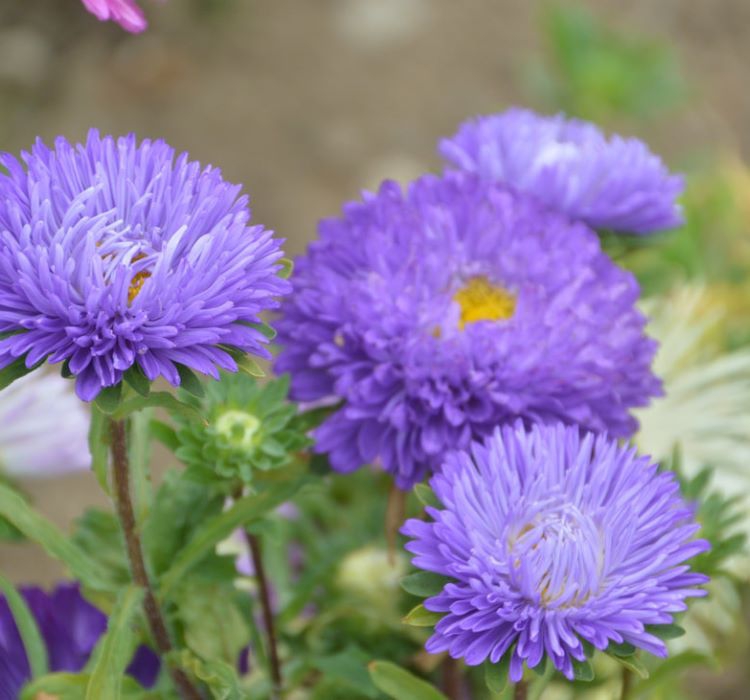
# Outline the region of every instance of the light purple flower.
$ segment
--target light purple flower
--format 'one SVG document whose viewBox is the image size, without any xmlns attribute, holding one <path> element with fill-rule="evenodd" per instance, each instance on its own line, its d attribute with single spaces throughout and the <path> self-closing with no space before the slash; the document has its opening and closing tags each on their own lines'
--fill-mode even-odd
<svg viewBox="0 0 750 700">
<path fill-rule="evenodd" d="M 683 223 L 681 208 L 675 201 L 684 189 L 683 177 L 669 173 L 662 161 L 639 140 L 615 135 L 608 139 L 596 125 L 562 116 L 539 116 L 531 111 L 515 108 L 500 114 L 478 117 L 464 123 L 453 137 L 440 141 L 441 155 L 458 168 L 507 185 L 518 191 L 533 195 L 552 208 L 597 228 L 635 234 L 645 234 L 678 226 Z"/>
<path fill-rule="evenodd" d="M 323 221 L 319 239 L 296 264 L 292 295 L 284 302 L 278 326 L 281 349 L 276 368 L 292 376 L 292 397 L 300 401 L 337 400 L 342 404 L 316 432 L 317 450 L 328 453 L 333 468 L 345 472 L 376 461 L 393 474 L 399 487 L 408 488 L 440 464 L 447 450 L 466 447 L 471 440 L 488 434 L 499 424 L 521 418 L 527 421 L 563 421 L 622 437 L 632 435 L 637 425 L 629 411 L 659 393 L 660 383 L 649 370 L 656 344 L 644 335 L 644 318 L 634 306 L 640 292 L 633 275 L 617 267 L 601 250 L 597 236 L 587 227 L 540 206 L 536 200 L 466 174 L 450 173 L 444 177 L 424 176 L 403 193 L 395 183 L 385 183 L 377 194 L 366 194 L 362 203 L 347 204 L 342 219 Z"/>
<path fill-rule="evenodd" d="M 430 483 L 443 508 L 427 508 L 432 521 L 408 520 L 403 529 L 415 566 L 450 578 L 439 594 L 424 601 L 428 610 L 444 613 L 426 647 L 431 654 L 445 651 L 471 665 L 498 661 L 511 652 L 510 679 L 520 680 L 524 663 L 532 669 L 547 656 L 566 677 L 573 679 L 573 660 L 585 660 L 583 641 L 605 650 L 610 643 L 628 643 L 659 656 L 667 656 L 666 644 L 646 626 L 672 624 L 674 614 L 686 610 L 685 598 L 706 595 L 704 590 L 693 588 L 708 581 L 705 575 L 690 572 L 688 560 L 709 548 L 707 541 L 693 539 L 698 529 L 690 507 L 681 499 L 678 483 L 671 472 L 660 472 L 648 457 L 637 457 L 634 448 L 619 445 L 605 436 L 581 435 L 577 428 L 559 425 L 535 426 L 529 433 L 519 424 L 498 429 L 484 444 L 473 444 L 470 452 L 453 453 Z"/>
<path fill-rule="evenodd" d="M 39 140 L 20 162 L 10 154 L 0 155 L 0 162 L 9 173 L 0 175 L 0 334 L 11 334 L 0 341 L 0 368 L 24 357 L 28 368 L 43 360 L 67 363 L 67 369 L 77 378 L 76 389 L 82 400 L 94 399 L 101 389 L 119 383 L 126 371 L 137 366 L 151 381 L 162 375 L 174 385 L 180 384 L 180 365 L 218 378 L 217 367 L 237 371 L 231 349 L 267 356 L 265 335 L 249 324 L 258 322 L 261 311 L 277 306 L 276 297 L 287 292 L 288 284 L 279 278 L 280 242 L 261 226 L 249 226 L 250 212 L 240 187 L 224 182 L 219 170 L 192 162 L 162 141 L 137 141 L 133 135 L 116 139 L 91 130 L 85 144 L 74 146 L 60 137 L 51 150 Z"/>
<path fill-rule="evenodd" d="M 88 469 L 91 461 L 88 444 L 89 417 L 85 406 L 76 398 L 71 384 L 58 375 L 37 371 L 20 379 L 0 392 L 0 469 L 14 477 L 41 477 Z"/>
<path fill-rule="evenodd" d="M 101 21 L 115 21 L 123 28 L 132 33 L 138 33 L 143 31 L 147 28 L 148 24 L 141 9 L 134 0 L 82 0 L 86 9 Z"/>
</svg>

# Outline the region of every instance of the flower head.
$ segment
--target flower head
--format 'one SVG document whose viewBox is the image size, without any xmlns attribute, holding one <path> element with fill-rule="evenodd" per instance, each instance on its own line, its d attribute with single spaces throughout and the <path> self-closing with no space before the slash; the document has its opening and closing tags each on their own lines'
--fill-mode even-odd
<svg viewBox="0 0 750 700">
<path fill-rule="evenodd" d="M 206 421 L 191 421 L 183 415 L 175 414 L 179 429 L 177 434 L 179 445 L 175 454 L 192 469 L 194 475 L 205 475 L 206 480 L 215 483 L 217 475 L 221 478 L 251 484 L 257 471 L 266 471 L 286 465 L 296 457 L 294 453 L 309 445 L 304 426 L 300 425 L 296 406 L 286 401 L 289 387 L 288 377 L 283 377 L 261 384 L 244 374 L 225 375 L 221 381 L 208 386 L 203 401 L 185 395 L 185 400 L 194 404 Z"/>
<path fill-rule="evenodd" d="M 8 174 L 0 174 L 0 334 L 9 334 L 0 343 L 0 368 L 22 357 L 29 368 L 42 361 L 64 362 L 75 377 L 78 396 L 88 401 L 105 388 L 119 383 L 127 370 L 142 371 L 150 381 L 161 375 L 174 385 L 180 384 L 180 364 L 218 378 L 217 366 L 234 372 L 238 368 L 230 353 L 233 349 L 266 356 L 264 334 L 251 325 L 259 320 L 259 313 L 276 305 L 275 297 L 287 291 L 287 283 L 278 277 L 279 241 L 260 226 L 249 226 L 250 211 L 239 187 L 225 182 L 218 170 L 189 161 L 186 154 L 179 156 L 163 141 L 137 141 L 133 135 L 116 139 L 91 131 L 85 144 L 75 146 L 58 137 L 52 150 L 39 141 L 20 161 L 6 153 L 0 159 Z"/>
<path fill-rule="evenodd" d="M 25 587 L 20 590 L 36 621 L 46 647 L 51 672 L 80 672 L 89 659 L 99 639 L 107 627 L 107 617 L 81 596 L 78 584 L 63 583 L 56 586 L 52 592 L 48 593 L 36 587 Z M 29 663 L 16 625 L 5 598 L 0 595 L 0 700 L 14 700 L 19 697 L 21 688 L 31 677 Z M 156 681 L 160 664 L 156 654 L 142 645 L 136 652 L 127 672 L 145 687 L 151 687 Z"/>
<path fill-rule="evenodd" d="M 148 25 L 141 9 L 134 0 L 82 0 L 86 9 L 101 21 L 115 21 L 124 29 L 132 33 L 138 33 L 144 31 Z"/>
<path fill-rule="evenodd" d="M 596 234 L 582 224 L 540 207 L 536 200 L 473 177 L 454 172 L 442 178 L 424 176 L 403 193 L 394 183 L 385 183 L 378 193 L 346 207 L 343 219 L 322 222 L 319 239 L 296 265 L 294 292 L 284 304 L 279 327 L 282 349 L 276 368 L 292 375 L 292 397 L 301 401 L 338 400 L 344 403 L 316 430 L 317 449 L 328 453 L 333 468 L 346 472 L 377 459 L 403 489 L 411 486 L 440 463 L 446 450 L 466 447 L 472 439 L 489 433 L 497 425 L 520 417 L 528 422 L 560 420 L 621 437 L 631 435 L 637 424 L 628 412 L 658 393 L 660 385 L 649 369 L 656 345 L 642 333 L 645 321 L 634 305 L 640 291 L 633 276 L 617 267 L 601 250 Z"/>
<path fill-rule="evenodd" d="M 645 234 L 682 225 L 682 213 L 676 199 L 684 189 L 683 177 L 669 174 L 662 161 L 639 140 L 615 135 L 609 139 L 593 124 L 561 116 L 543 117 L 524 109 L 511 109 L 502 114 L 481 117 L 465 122 L 454 137 L 441 141 L 440 150 L 445 158 L 459 168 L 505 184 L 519 191 L 533 195 L 552 208 L 593 227 L 635 234 Z"/>
<path fill-rule="evenodd" d="M 432 653 L 445 651 L 473 666 L 487 660 L 494 664 L 510 652 L 510 678 L 519 681 L 524 661 L 532 669 L 546 656 L 569 678 L 573 678 L 573 660 L 585 660 L 583 641 L 603 650 L 611 643 L 628 643 L 662 657 L 668 652 L 663 642 L 646 626 L 671 624 L 674 614 L 686 609 L 685 598 L 706 593 L 693 587 L 707 582 L 707 576 L 690 572 L 687 560 L 710 547 L 706 541 L 693 539 L 698 528 L 690 508 L 682 501 L 676 479 L 670 472 L 660 472 L 648 457 L 637 457 L 635 450 L 602 436 L 582 435 L 577 427 L 557 425 L 535 426 L 528 433 L 521 424 L 500 428 L 482 444 L 475 443 L 469 452 L 453 453 L 430 483 L 443 508 L 427 508 L 432 521 L 408 520 L 403 529 L 415 566 L 450 578 L 439 594 L 426 600 L 425 608 L 443 614 L 425 648 Z"/>
<path fill-rule="evenodd" d="M 13 477 L 40 477 L 87 469 L 90 465 L 90 456 L 88 444 L 88 412 L 73 393 L 71 385 L 58 375 L 40 372 L 25 376 L 0 392 L 0 469 Z"/>
</svg>

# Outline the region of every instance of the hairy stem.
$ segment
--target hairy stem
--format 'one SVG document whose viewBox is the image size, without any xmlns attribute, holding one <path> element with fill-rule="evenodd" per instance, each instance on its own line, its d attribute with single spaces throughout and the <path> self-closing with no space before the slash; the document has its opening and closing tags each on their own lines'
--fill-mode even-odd
<svg viewBox="0 0 750 700">
<path fill-rule="evenodd" d="M 462 689 L 461 669 L 457 661 L 448 655 L 444 660 L 442 665 L 443 689 L 446 696 L 451 700 L 462 700 L 463 696 Z"/>
<path fill-rule="evenodd" d="M 528 688 L 527 683 L 523 680 L 521 680 L 515 685 L 513 699 L 516 700 L 527 700 L 527 694 Z"/>
<path fill-rule="evenodd" d="M 275 700 L 280 698 L 283 684 L 276 632 L 268 582 L 263 563 L 260 539 L 255 535 L 243 530 L 251 557 L 254 571 L 258 586 L 263 619 L 267 638 L 268 656 L 273 689 L 271 697 Z"/>
<path fill-rule="evenodd" d="M 622 679 L 621 692 L 620 696 L 621 700 L 627 700 L 630 696 L 630 692 L 632 685 L 633 675 L 630 669 L 623 667 L 622 672 Z"/>
<path fill-rule="evenodd" d="M 125 421 L 110 420 L 110 427 L 112 463 L 112 488 L 117 513 L 124 535 L 133 581 L 144 590 L 144 610 L 153 639 L 160 656 L 165 656 L 171 652 L 173 647 L 165 621 L 155 596 L 147 571 L 142 547 L 137 529 L 130 485 L 130 476 L 127 443 L 127 427 Z M 201 700 L 201 695 L 183 671 L 168 665 L 170 675 L 181 696 L 186 700 Z"/>
</svg>

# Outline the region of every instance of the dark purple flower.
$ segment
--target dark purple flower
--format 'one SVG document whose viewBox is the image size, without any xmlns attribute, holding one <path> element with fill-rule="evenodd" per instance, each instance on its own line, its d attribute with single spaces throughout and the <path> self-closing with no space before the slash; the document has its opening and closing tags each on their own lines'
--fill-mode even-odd
<svg viewBox="0 0 750 700">
<path fill-rule="evenodd" d="M 81 596 L 78 584 L 64 583 L 58 585 L 50 594 L 36 587 L 24 587 L 19 589 L 36 620 L 47 649 L 50 671 L 78 672 L 82 670 L 107 626 L 107 617 Z M 5 598 L 0 595 L 0 700 L 17 700 L 21 687 L 30 679 L 30 668 L 18 630 Z M 137 650 L 127 672 L 145 687 L 151 687 L 156 681 L 160 666 L 158 656 L 147 647 L 141 646 Z"/>
<path fill-rule="evenodd" d="M 260 226 L 249 226 L 250 213 L 245 196 L 239 196 L 240 187 L 224 182 L 219 170 L 192 162 L 160 140 L 137 143 L 133 135 L 116 139 L 91 131 L 85 144 L 74 146 L 59 137 L 51 150 L 39 140 L 20 162 L 9 154 L 0 155 L 0 163 L 9 173 L 0 175 L 0 334 L 12 334 L 0 341 L 0 368 L 23 356 L 28 367 L 40 361 L 65 362 L 77 379 L 77 392 L 84 401 L 94 398 L 102 388 L 117 384 L 127 370 L 137 365 L 151 381 L 161 375 L 178 386 L 180 364 L 218 378 L 217 366 L 232 371 L 238 369 L 227 348 L 265 356 L 265 336 L 249 324 L 257 322 L 261 311 L 277 306 L 276 297 L 286 292 L 289 285 L 279 277 L 280 242 Z"/>
<path fill-rule="evenodd" d="M 342 219 L 323 221 L 319 239 L 297 263 L 293 293 L 283 305 L 279 339 L 283 347 L 276 369 L 292 375 L 292 396 L 301 401 L 339 400 L 344 403 L 317 431 L 317 450 L 328 452 L 334 469 L 348 472 L 377 459 L 402 488 L 408 488 L 441 463 L 446 450 L 466 447 L 472 439 L 488 434 L 499 424 L 521 418 L 528 422 L 559 420 L 621 437 L 633 434 L 637 424 L 628 411 L 660 393 L 660 384 L 649 369 L 656 344 L 644 335 L 644 318 L 634 307 L 640 291 L 633 275 L 617 267 L 601 250 L 597 236 L 584 225 L 541 207 L 536 200 L 465 174 L 451 172 L 442 178 L 426 176 L 414 182 L 405 195 L 395 183 L 385 183 L 377 194 L 366 194 L 363 202 L 346 205 Z"/>
<path fill-rule="evenodd" d="M 520 680 L 524 661 L 531 669 L 547 656 L 566 677 L 573 679 L 573 660 L 585 660 L 583 640 L 600 649 L 625 642 L 659 656 L 667 655 L 667 647 L 645 626 L 671 624 L 675 613 L 686 610 L 686 598 L 706 594 L 693 587 L 707 582 L 707 576 L 690 572 L 687 560 L 710 547 L 705 540 L 692 539 L 698 529 L 690 508 L 681 500 L 678 483 L 671 472 L 660 472 L 648 457 L 637 457 L 634 447 L 622 446 L 605 436 L 581 435 L 578 428 L 560 425 L 534 426 L 529 433 L 519 424 L 499 429 L 482 444 L 474 443 L 470 452 L 453 453 L 430 483 L 443 508 L 427 508 L 432 521 L 408 520 L 402 531 L 412 539 L 405 547 L 414 554 L 414 566 L 451 578 L 439 594 L 424 601 L 428 610 L 444 613 L 426 647 L 431 654 L 445 651 L 471 665 L 497 661 L 510 652 L 510 679 Z"/>
<path fill-rule="evenodd" d="M 533 195 L 551 207 L 593 227 L 635 234 L 645 234 L 678 226 L 683 223 L 681 208 L 675 201 L 685 188 L 682 176 L 671 175 L 660 159 L 639 140 L 615 135 L 608 139 L 596 125 L 558 115 L 549 117 L 515 108 L 500 114 L 475 118 L 464 123 L 454 137 L 441 141 L 440 150 L 444 157 L 459 168 L 505 184 L 519 191 Z"/>
</svg>

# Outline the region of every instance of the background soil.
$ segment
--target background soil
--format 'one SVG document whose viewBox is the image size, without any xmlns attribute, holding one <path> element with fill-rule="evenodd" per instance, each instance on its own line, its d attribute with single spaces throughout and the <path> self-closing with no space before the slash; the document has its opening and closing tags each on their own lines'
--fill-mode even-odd
<svg viewBox="0 0 750 700">
<path fill-rule="evenodd" d="M 163 4 L 142 0 L 152 23 L 148 32 L 134 38 L 112 25 L 100 25 L 74 0 L 0 0 L 0 149 L 16 152 L 29 146 L 36 137 L 82 139 L 90 125 L 114 134 L 134 131 L 141 137 L 162 137 L 199 160 L 220 166 L 229 180 L 243 182 L 252 197 L 255 218 L 288 239 L 287 251 L 297 254 L 314 234 L 317 219 L 337 213 L 342 203 L 387 176 L 405 180 L 439 166 L 434 144 L 466 117 L 520 103 L 534 106 L 522 78 L 526 65 L 544 51 L 537 18 L 542 3 L 517 0 L 173 0 Z M 693 91 L 690 107 L 644 128 L 627 122 L 606 125 L 643 137 L 674 163 L 689 149 L 738 151 L 747 158 L 750 147 L 750 92 L 746 76 L 750 58 L 750 3 L 746 0 L 596 0 L 583 3 L 616 28 L 653 36 L 673 45 Z M 89 474 L 23 484 L 42 510 L 63 528 L 87 505 L 103 501 Z M 0 547 L 0 568 L 16 581 L 49 583 L 59 575 L 59 569 L 30 545 Z"/>
</svg>

